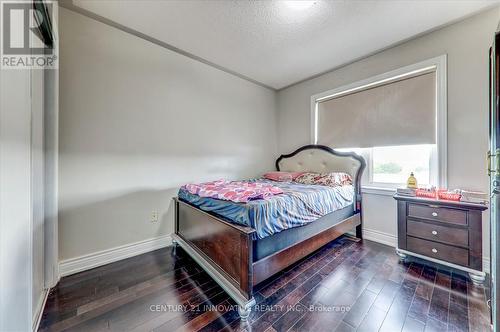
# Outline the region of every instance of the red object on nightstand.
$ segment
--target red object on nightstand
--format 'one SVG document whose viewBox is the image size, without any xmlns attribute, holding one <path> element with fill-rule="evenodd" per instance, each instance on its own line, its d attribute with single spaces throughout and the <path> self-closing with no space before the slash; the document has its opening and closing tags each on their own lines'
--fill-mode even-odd
<svg viewBox="0 0 500 332">
<path fill-rule="evenodd" d="M 420 189 L 416 189 L 416 195 L 417 197 L 421 197 L 433 199 L 437 198 L 436 191 L 432 190 Z"/>
<path fill-rule="evenodd" d="M 460 201 L 461 197 L 461 194 L 458 193 L 450 192 L 447 190 L 439 190 L 438 189 L 437 194 L 438 199 L 454 201 Z"/>
</svg>

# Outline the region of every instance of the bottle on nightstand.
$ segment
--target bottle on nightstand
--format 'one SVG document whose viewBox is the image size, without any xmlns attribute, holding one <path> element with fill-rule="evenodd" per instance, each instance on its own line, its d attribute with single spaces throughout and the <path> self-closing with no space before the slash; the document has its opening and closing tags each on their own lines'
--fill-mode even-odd
<svg viewBox="0 0 500 332">
<path fill-rule="evenodd" d="M 407 181 L 407 188 L 416 189 L 417 189 L 417 179 L 415 177 L 413 172 L 412 171 Z"/>
</svg>

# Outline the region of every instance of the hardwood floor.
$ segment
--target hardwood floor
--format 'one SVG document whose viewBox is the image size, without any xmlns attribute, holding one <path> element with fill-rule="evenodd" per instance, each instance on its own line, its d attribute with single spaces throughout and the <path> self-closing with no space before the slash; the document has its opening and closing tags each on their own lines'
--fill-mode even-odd
<svg viewBox="0 0 500 332">
<path fill-rule="evenodd" d="M 486 289 L 474 285 L 460 272 L 417 260 L 400 263 L 392 248 L 369 241 L 356 242 L 347 237 L 341 237 L 313 254 L 257 287 L 256 299 L 257 303 L 246 324 L 240 321 L 235 304 L 218 285 L 179 248 L 166 248 L 63 278 L 50 293 L 40 326 L 41 331 L 268 331 L 460 331 L 489 331 L 489 315 L 486 303 Z"/>
</svg>

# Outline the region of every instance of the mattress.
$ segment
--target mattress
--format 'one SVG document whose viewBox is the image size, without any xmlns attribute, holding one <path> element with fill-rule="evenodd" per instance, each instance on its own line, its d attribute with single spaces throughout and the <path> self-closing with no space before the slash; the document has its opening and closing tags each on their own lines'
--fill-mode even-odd
<svg viewBox="0 0 500 332">
<path fill-rule="evenodd" d="M 261 199 L 243 203 L 238 203 L 195 195 L 184 189 L 179 190 L 178 198 L 200 209 L 218 216 L 230 222 L 251 227 L 256 230 L 255 239 L 263 239 L 283 231 L 309 224 L 330 213 L 349 207 L 348 211 L 353 211 L 354 189 L 352 185 L 333 187 L 314 185 L 307 185 L 290 182 L 278 182 L 262 179 L 248 181 L 258 181 L 269 182 L 283 190 L 283 194 L 273 196 L 267 199 Z"/>
</svg>

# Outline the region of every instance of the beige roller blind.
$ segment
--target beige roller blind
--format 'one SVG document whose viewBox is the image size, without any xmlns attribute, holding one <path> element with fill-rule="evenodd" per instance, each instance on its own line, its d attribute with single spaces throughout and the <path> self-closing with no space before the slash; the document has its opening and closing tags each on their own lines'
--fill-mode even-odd
<svg viewBox="0 0 500 332">
<path fill-rule="evenodd" d="M 318 112 L 317 133 L 318 143 L 334 147 L 367 147 L 401 145 L 432 144 L 436 143 L 436 76 L 434 71 L 429 73 L 400 80 L 324 101 L 318 103 Z"/>
</svg>

